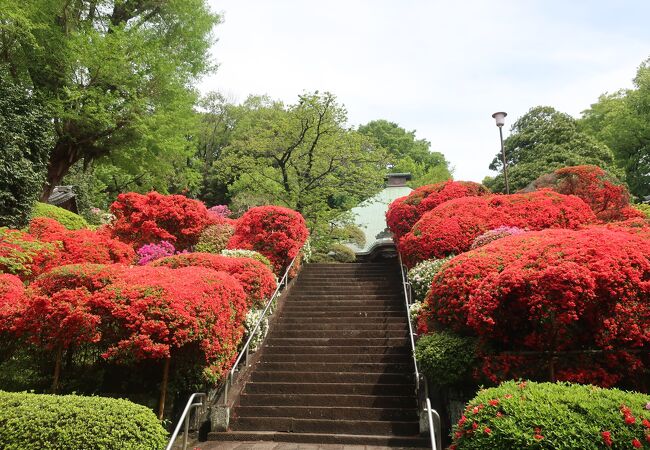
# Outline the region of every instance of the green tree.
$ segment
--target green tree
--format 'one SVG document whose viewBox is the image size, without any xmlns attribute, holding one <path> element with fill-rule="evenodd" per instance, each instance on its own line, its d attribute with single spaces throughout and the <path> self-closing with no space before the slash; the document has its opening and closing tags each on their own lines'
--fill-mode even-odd
<svg viewBox="0 0 650 450">
<path fill-rule="evenodd" d="M 562 167 L 589 164 L 596 165 L 618 175 L 621 171 L 615 170 L 613 154 L 609 148 L 591 136 L 579 130 L 575 118 L 547 106 L 537 106 L 521 117 L 513 124 L 510 136 L 504 141 L 510 188 L 511 192 L 521 189 L 542 175 Z M 505 192 L 504 175 L 500 174 L 495 177 L 487 177 L 483 183 L 494 192 Z M 495 157 L 488 168 L 501 171 L 503 166 L 500 152 Z"/>
<path fill-rule="evenodd" d="M 305 216 L 312 230 L 325 226 L 339 215 L 377 192 L 383 184 L 386 164 L 384 151 L 369 143 L 368 138 L 346 127 L 347 113 L 331 93 L 314 93 L 300 96 L 297 104 L 289 105 L 263 97 L 252 97 L 232 110 L 232 117 L 236 119 L 226 146 L 219 149 L 218 157 L 211 166 L 211 182 L 228 186 L 228 195 L 234 205 L 251 206 L 248 201 L 256 204 L 275 203 L 297 209 Z"/>
<path fill-rule="evenodd" d="M 14 83 L 0 66 L 0 226 L 19 228 L 26 225 L 33 205 L 40 194 L 44 178 L 48 155 L 52 140 L 52 130 L 43 106 L 35 96 L 24 87 Z"/>
<path fill-rule="evenodd" d="M 624 170 L 627 182 L 633 195 L 641 197 L 650 195 L 650 58 L 641 64 L 634 79 L 634 89 L 622 90 L 612 94 L 601 96 L 597 103 L 591 105 L 590 109 L 583 112 L 583 117 L 579 122 L 581 129 L 608 145 L 614 153 L 617 165 Z"/>
<path fill-rule="evenodd" d="M 449 165 L 442 153 L 430 151 L 431 143 L 424 139 L 416 139 L 415 130 L 408 131 L 393 122 L 385 120 L 374 120 L 358 128 L 359 133 L 369 137 L 378 145 L 388 151 L 391 173 L 408 172 L 412 174 L 412 180 L 408 183 L 412 187 L 416 187 L 450 179 L 452 175 Z"/>
<path fill-rule="evenodd" d="M 175 173 L 186 168 L 188 125 L 192 120 L 196 96 L 190 86 L 197 78 L 211 69 L 208 54 L 213 26 L 219 21 L 219 17 L 210 12 L 205 0 L 164 1 L 146 0 L 105 0 L 101 1 L 37 0 L 32 1 L 4 0 L 0 15 L 0 63 L 5 64 L 14 79 L 23 81 L 44 98 L 55 132 L 42 198 L 47 198 L 53 186 L 59 183 L 73 165 L 81 160 L 86 165 L 100 158 L 113 158 L 110 162 L 128 174 L 144 177 L 143 172 L 152 173 L 151 183 L 172 180 Z M 168 186 L 151 186 L 165 191 Z"/>
</svg>

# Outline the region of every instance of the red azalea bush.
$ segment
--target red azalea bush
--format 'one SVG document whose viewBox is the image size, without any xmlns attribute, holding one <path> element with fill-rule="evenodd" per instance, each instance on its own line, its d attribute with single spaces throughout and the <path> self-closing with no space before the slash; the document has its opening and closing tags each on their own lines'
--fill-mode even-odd
<svg viewBox="0 0 650 450">
<path fill-rule="evenodd" d="M 386 221 L 395 238 L 396 242 L 404 235 L 408 233 L 416 222 L 421 218 L 424 213 L 433 209 L 440 204 L 446 201 L 457 198 L 472 196 L 480 196 L 490 194 L 489 190 L 482 185 L 474 182 L 457 181 L 449 180 L 448 181 L 422 186 L 414 190 L 407 196 L 399 198 L 391 203 L 386 214 Z"/>
<path fill-rule="evenodd" d="M 22 282 L 17 276 L 9 274 L 0 274 L 0 332 L 9 330 L 12 318 L 15 317 L 16 309 L 19 309 L 24 300 L 24 286 Z"/>
<path fill-rule="evenodd" d="M 203 229 L 213 221 L 203 203 L 180 195 L 165 195 L 155 192 L 151 192 L 145 195 L 131 192 L 119 195 L 117 199 L 110 208 L 115 217 L 110 227 L 113 236 L 139 249 L 144 244 L 155 243 L 165 240 L 173 243 L 176 248 L 180 250 L 186 249 L 196 244 Z"/>
<path fill-rule="evenodd" d="M 56 256 L 55 260 L 49 263 L 50 267 L 80 263 L 89 263 L 102 264 L 119 263 L 128 264 L 134 261 L 135 253 L 130 246 L 116 239 L 111 238 L 104 230 L 97 231 L 86 229 L 68 230 L 54 220 L 46 217 L 32 219 L 29 228 L 30 233 L 41 241 L 60 244 L 61 251 Z"/>
<path fill-rule="evenodd" d="M 226 273 L 199 267 L 172 269 L 166 267 L 81 264 L 56 268 L 36 279 L 27 290 L 23 306 L 13 317 L 11 331 L 30 340 L 35 344 L 57 351 L 59 364 L 62 350 L 79 343 L 96 343 L 104 358 L 116 359 L 121 361 L 170 358 L 175 350 L 193 343 L 201 350 L 212 379 L 218 378 L 230 365 L 243 332 L 243 322 L 247 309 L 244 292 L 238 281 Z"/>
<path fill-rule="evenodd" d="M 447 327 L 459 333 L 476 335 L 491 348 L 500 351 L 577 352 L 559 360 L 551 370 L 558 379 L 608 385 L 615 383 L 627 376 L 628 380 L 640 379 L 648 360 L 647 353 L 636 351 L 650 348 L 650 240 L 628 232 L 601 227 L 582 230 L 553 229 L 506 237 L 474 250 L 459 255 L 446 264 L 434 279 L 422 315 L 435 327 Z M 484 358 L 483 372 L 494 381 L 527 376 L 539 377 L 538 366 L 524 355 L 488 356 Z M 579 353 L 583 350 L 596 350 L 595 354 Z"/>
<path fill-rule="evenodd" d="M 56 260 L 60 252 L 58 245 L 40 241 L 30 234 L 21 231 L 4 228 L 0 228 L 0 273 L 14 274 L 24 281 L 28 281 L 45 271 L 51 266 L 52 262 Z"/>
<path fill-rule="evenodd" d="M 288 208 L 277 206 L 261 206 L 249 209 L 237 222 L 234 234 L 229 241 L 227 247 L 229 249 L 238 249 L 255 250 L 267 257 L 274 266 L 276 274 L 281 272 L 300 251 L 307 239 L 309 234 L 304 219 L 301 214 Z"/>
<path fill-rule="evenodd" d="M 575 228 L 597 220 L 587 204 L 577 197 L 559 194 L 549 190 L 543 190 L 530 193 L 459 198 L 445 202 L 426 214 L 414 225 L 413 229 L 400 240 L 399 248 L 406 264 L 410 267 L 420 261 L 428 259 L 439 259 L 454 254 L 459 254 L 470 249 L 475 238 L 488 231 L 501 226 L 516 227 L 528 230 L 539 230 L 549 228 Z"/>
<path fill-rule="evenodd" d="M 591 207 L 598 219 L 605 221 L 615 221 L 629 219 L 635 217 L 643 217 L 640 213 L 630 206 L 630 194 L 625 186 L 598 166 L 590 165 L 581 165 L 561 168 L 548 175 L 544 175 L 533 182 L 531 187 L 537 189 L 550 188 L 559 193 L 567 195 L 575 195 L 581 198 Z"/>
<path fill-rule="evenodd" d="M 258 307 L 264 305 L 264 300 L 270 298 L 276 288 L 276 278 L 268 267 L 255 259 L 243 257 L 232 257 L 207 253 L 185 253 L 156 260 L 153 265 L 158 267 L 162 266 L 174 268 L 185 267 L 204 267 L 228 273 L 238 280 L 247 295 L 247 302 L 249 307 L 254 306 Z"/>
</svg>

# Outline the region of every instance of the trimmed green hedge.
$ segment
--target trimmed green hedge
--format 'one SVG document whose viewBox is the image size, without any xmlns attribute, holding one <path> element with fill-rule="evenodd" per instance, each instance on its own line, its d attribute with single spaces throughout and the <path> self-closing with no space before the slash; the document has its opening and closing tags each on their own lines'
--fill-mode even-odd
<svg viewBox="0 0 650 450">
<path fill-rule="evenodd" d="M 474 338 L 461 336 L 447 332 L 438 331 L 427 334 L 419 338 L 416 344 L 415 355 L 421 369 L 431 383 L 435 385 L 452 385 L 463 381 L 469 376 L 476 358 L 476 342 Z"/>
<path fill-rule="evenodd" d="M 135 404 L 127 400 L 97 397 L 87 397 L 72 395 L 59 396 L 27 393 L 12 393 L 0 391 L 0 447 L 5 450 L 82 449 L 104 450 L 119 449 L 158 450 L 165 447 L 167 439 L 167 433 L 151 410 L 143 406 Z"/>
<path fill-rule="evenodd" d="M 649 448 L 650 441 L 650 395 L 622 391 L 617 389 L 605 389 L 592 386 L 564 383 L 541 383 L 508 381 L 495 388 L 481 390 L 476 397 L 469 402 L 464 415 L 454 429 L 454 442 L 450 449 L 461 450 L 499 449 L 504 450 L 541 449 L 576 450 Z"/>
<path fill-rule="evenodd" d="M 59 222 L 66 228 L 70 230 L 75 230 L 89 227 L 88 222 L 81 216 L 65 209 L 53 205 L 37 202 L 34 206 L 31 213 L 31 218 L 41 217 L 45 217 L 53 219 Z"/>
</svg>

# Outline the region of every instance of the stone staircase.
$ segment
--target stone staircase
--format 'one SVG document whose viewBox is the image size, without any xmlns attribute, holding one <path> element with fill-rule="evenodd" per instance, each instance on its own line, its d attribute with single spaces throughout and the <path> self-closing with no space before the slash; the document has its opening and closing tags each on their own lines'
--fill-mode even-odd
<svg viewBox="0 0 650 450">
<path fill-rule="evenodd" d="M 256 440 L 313 443 L 359 444 L 380 446 L 427 447 L 427 441 L 420 436 L 414 382 L 413 369 L 399 268 L 397 264 L 359 263 L 355 264 L 309 264 L 302 271 L 288 295 L 246 384 L 232 413 L 231 432 L 209 433 L 209 440 Z"/>
</svg>

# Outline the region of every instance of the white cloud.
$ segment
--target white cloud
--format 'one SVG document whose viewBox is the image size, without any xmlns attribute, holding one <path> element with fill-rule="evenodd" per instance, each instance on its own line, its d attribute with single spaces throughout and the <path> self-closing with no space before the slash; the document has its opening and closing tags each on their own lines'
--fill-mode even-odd
<svg viewBox="0 0 650 450">
<path fill-rule="evenodd" d="M 638 64 L 648 56 L 650 35 L 636 32 L 633 23 L 611 21 L 607 14 L 610 3 L 579 1 L 569 7 L 562 1 L 489 1 L 359 0 L 320 2 L 312 0 L 213 0 L 213 10 L 225 12 L 225 22 L 215 30 L 219 40 L 212 50 L 220 66 L 216 73 L 202 81 L 201 91 L 218 90 L 242 100 L 250 94 L 266 94 L 292 103 L 302 91 L 330 90 L 347 106 L 351 125 L 356 125 L 380 118 L 391 120 L 431 141 L 434 150 L 443 152 L 456 169 L 455 178 L 480 181 L 489 172 L 487 166 L 499 148 L 498 133 L 490 115 L 497 110 L 507 110 L 511 122 L 537 104 L 550 105 L 574 115 L 587 108 L 601 93 L 629 86 Z M 642 20 L 641 10 L 648 9 L 641 0 L 623 2 L 628 9 L 625 21 Z M 599 26 L 602 20 L 608 27 Z"/>
</svg>

